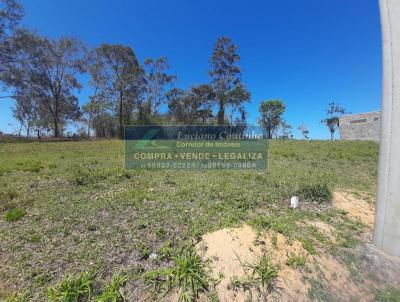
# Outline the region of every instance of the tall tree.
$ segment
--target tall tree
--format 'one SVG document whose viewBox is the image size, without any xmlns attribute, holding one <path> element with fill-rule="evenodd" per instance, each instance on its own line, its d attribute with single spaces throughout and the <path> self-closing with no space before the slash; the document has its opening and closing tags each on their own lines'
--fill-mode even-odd
<svg viewBox="0 0 400 302">
<path fill-rule="evenodd" d="M 69 38 L 61 38 L 57 40 L 49 40 L 48 38 L 40 37 L 35 34 L 24 32 L 24 43 L 21 52 L 25 53 L 29 60 L 22 61 L 18 60 L 4 64 L 5 68 L 1 75 L 3 82 L 10 87 L 14 87 L 16 92 L 23 91 L 29 91 L 31 97 L 38 102 L 38 106 L 50 121 L 54 136 L 59 137 L 65 125 L 71 120 L 77 119 L 79 115 L 79 108 L 77 99 L 74 95 L 74 92 L 79 91 L 81 86 L 76 75 L 83 73 L 85 69 L 84 48 L 81 42 L 75 39 Z"/>
<path fill-rule="evenodd" d="M 269 139 L 272 139 L 274 133 L 277 129 L 282 121 L 282 115 L 284 114 L 286 107 L 284 103 L 278 99 L 273 100 L 262 101 L 260 105 L 259 109 L 261 116 L 259 123 L 265 130 Z"/>
<path fill-rule="evenodd" d="M 101 98 L 110 100 L 114 104 L 114 109 L 118 118 L 119 133 L 119 137 L 123 139 L 123 126 L 131 121 L 135 105 L 141 103 L 145 87 L 144 84 L 144 72 L 131 48 L 123 45 L 116 45 L 102 44 L 99 48 L 95 49 L 91 57 L 93 62 L 90 67 L 91 83 L 97 87 Z"/>
<path fill-rule="evenodd" d="M 322 123 L 327 127 L 330 133 L 331 139 L 332 140 L 334 140 L 334 135 L 339 126 L 339 117 L 345 114 L 346 110 L 337 103 L 333 102 L 330 102 L 326 110 L 327 118 L 324 119 L 320 122 Z"/>
<path fill-rule="evenodd" d="M 146 100 L 145 109 L 146 113 L 150 116 L 157 114 L 157 111 L 160 105 L 166 101 L 166 97 L 165 93 L 166 87 L 172 83 L 176 80 L 176 76 L 167 74 L 166 71 L 169 67 L 166 57 L 161 57 L 156 59 L 149 58 L 145 60 L 144 64 L 146 71 Z"/>
<path fill-rule="evenodd" d="M 166 101 L 168 105 L 168 111 L 169 115 L 173 118 L 175 122 L 180 123 L 185 123 L 188 109 L 187 108 L 187 102 L 188 94 L 183 90 L 179 88 L 174 88 L 172 89 L 166 93 Z"/>
<path fill-rule="evenodd" d="M 211 59 L 211 70 L 209 73 L 212 79 L 212 85 L 215 95 L 215 101 L 218 107 L 218 124 L 222 126 L 225 122 L 225 111 L 227 106 L 231 106 L 234 110 L 239 109 L 244 110 L 242 106 L 246 102 L 250 100 L 251 95 L 245 88 L 241 82 L 241 69 L 237 65 L 240 59 L 239 55 L 237 53 L 237 46 L 232 43 L 229 37 L 221 37 L 216 42 Z"/>
<path fill-rule="evenodd" d="M 203 84 L 198 86 L 192 87 L 189 92 L 187 101 L 189 102 L 188 107 L 188 123 L 192 123 L 196 121 L 200 120 L 202 124 L 205 124 L 206 119 L 212 117 L 212 112 L 211 105 L 212 99 L 214 101 L 215 95 L 211 86 L 206 84 Z"/>
</svg>

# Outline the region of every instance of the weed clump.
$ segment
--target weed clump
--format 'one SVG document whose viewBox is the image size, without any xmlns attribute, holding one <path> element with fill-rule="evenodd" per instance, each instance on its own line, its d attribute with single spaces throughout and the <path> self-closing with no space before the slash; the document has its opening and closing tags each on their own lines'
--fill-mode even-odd
<svg viewBox="0 0 400 302">
<path fill-rule="evenodd" d="M 316 183 L 314 184 L 306 184 L 302 185 L 300 189 L 298 190 L 297 195 L 303 200 L 311 202 L 316 202 L 320 204 L 323 203 L 328 203 L 332 202 L 333 198 L 333 194 L 332 191 L 327 183 Z"/>
<path fill-rule="evenodd" d="M 136 241 L 135 241 L 133 245 L 134 249 L 138 252 L 139 257 L 142 259 L 147 259 L 149 256 L 151 252 L 150 248 L 144 243 L 142 241 L 138 240 Z"/>
<path fill-rule="evenodd" d="M 158 294 L 162 293 L 165 294 L 176 288 L 179 292 L 178 302 L 189 302 L 194 301 L 198 298 L 200 293 L 209 291 L 210 284 L 214 281 L 211 275 L 211 269 L 208 262 L 209 261 L 203 262 L 197 253 L 193 245 L 190 245 L 183 248 L 180 253 L 172 258 L 175 264 L 175 266 L 146 272 L 143 276 L 144 284 L 153 286 L 154 293 Z"/>
<path fill-rule="evenodd" d="M 12 222 L 17 221 L 23 218 L 26 214 L 27 213 L 23 210 L 18 208 L 14 208 L 6 212 L 5 216 L 4 217 L 7 222 Z"/>
<path fill-rule="evenodd" d="M 112 278 L 110 282 L 106 285 L 104 291 L 96 298 L 96 302 L 117 302 L 124 301 L 125 299 L 124 294 L 123 296 L 122 288 L 127 282 L 129 278 L 128 275 L 124 274 L 117 274 L 112 277 Z"/>
<path fill-rule="evenodd" d="M 253 263 L 243 263 L 239 258 L 238 260 L 240 261 L 245 273 L 244 277 L 240 278 L 236 276 L 232 278 L 227 288 L 237 291 L 240 289 L 248 293 L 252 302 L 253 298 L 253 292 L 257 292 L 258 298 L 267 301 L 268 296 L 274 295 L 279 292 L 282 288 L 278 286 L 279 272 L 279 267 L 273 263 L 270 254 L 265 251 L 264 252 L 259 260 Z"/>
<path fill-rule="evenodd" d="M 53 287 L 48 288 L 48 302 L 69 302 L 86 301 L 90 301 L 92 293 L 94 278 L 93 274 L 85 272 L 76 277 L 68 277 L 64 279 L 59 283 Z"/>
<path fill-rule="evenodd" d="M 13 293 L 5 299 L 5 302 L 28 302 L 29 300 L 29 298 L 28 293 L 21 294 L 17 293 Z"/>
<path fill-rule="evenodd" d="M 306 257 L 301 255 L 292 255 L 287 259 L 286 264 L 289 266 L 295 269 L 298 269 L 304 267 L 306 263 Z"/>
<path fill-rule="evenodd" d="M 111 172 L 107 169 L 102 168 L 94 169 L 82 168 L 78 168 L 78 169 L 74 171 L 73 178 L 72 180 L 75 185 L 80 185 L 82 186 L 94 183 L 108 178 Z"/>
</svg>

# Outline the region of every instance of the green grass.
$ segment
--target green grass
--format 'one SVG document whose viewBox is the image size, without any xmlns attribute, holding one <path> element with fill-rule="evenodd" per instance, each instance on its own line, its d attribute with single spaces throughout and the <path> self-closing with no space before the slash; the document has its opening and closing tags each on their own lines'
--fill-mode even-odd
<svg viewBox="0 0 400 302">
<path fill-rule="evenodd" d="M 178 255 L 172 257 L 174 264 L 174 266 L 146 272 L 143 276 L 145 284 L 152 285 L 155 295 L 160 297 L 160 293 L 164 295 L 170 292 L 174 289 L 178 289 L 178 302 L 190 302 L 195 301 L 199 298 L 199 294 L 208 292 L 215 282 L 211 276 L 211 270 L 207 262 L 203 262 L 197 253 L 193 245 L 189 245 L 184 247 Z"/>
<path fill-rule="evenodd" d="M 71 276 L 66 278 L 56 285 L 48 289 L 48 302 L 72 302 L 89 301 L 91 297 L 93 289 L 93 282 L 94 276 L 90 273 L 83 273 L 76 277 Z"/>
<path fill-rule="evenodd" d="M 376 295 L 375 297 L 375 301 L 378 302 L 400 302 L 400 288 L 396 288 L 390 287 L 383 290 L 379 290 Z"/>
<path fill-rule="evenodd" d="M 120 302 L 125 300 L 124 293 L 123 295 L 122 289 L 123 287 L 127 282 L 129 278 L 128 275 L 124 274 L 117 274 L 112 277 L 111 281 L 107 284 L 106 285 L 104 291 L 96 298 L 96 302 Z"/>
<path fill-rule="evenodd" d="M 4 219 L 8 222 L 18 221 L 19 220 L 23 218 L 26 214 L 27 213 L 23 210 L 18 208 L 14 209 L 12 209 L 7 211 L 4 216 Z"/>
<path fill-rule="evenodd" d="M 300 239 L 311 254 L 320 249 L 331 249 L 333 243 L 310 227 L 301 226 L 299 222 L 319 219 L 332 225 L 340 238 L 345 238 L 338 243 L 338 248 L 351 248 L 357 243 L 356 236 L 362 226 L 348 218 L 343 212 L 330 208 L 328 192 L 338 189 L 360 192 L 370 200 L 374 199 L 376 182 L 378 145 L 368 142 L 272 141 L 269 147 L 269 173 L 257 171 L 153 171 L 125 170 L 123 142 L 115 140 L 102 141 L 45 143 L 12 143 L 0 144 L 0 239 L 2 243 L 2 263 L 0 275 L 7 282 L 0 282 L 18 286 L 7 290 L 29 291 L 31 301 L 46 301 L 48 288 L 62 281 L 65 275 L 77 276 L 83 271 L 96 270 L 96 282 L 103 284 L 111 282 L 110 277 L 120 270 L 141 268 L 148 271 L 170 267 L 173 262 L 170 256 L 188 240 L 195 239 L 208 232 L 247 222 L 260 231 L 270 230 L 285 235 L 289 240 Z M 287 198 L 301 191 L 313 196 L 306 210 L 294 210 L 287 207 Z M 137 300 L 137 288 L 146 288 L 141 280 L 132 280 L 126 283 L 127 300 Z M 6 216 L 15 209 L 20 209 L 29 214 L 14 222 L 9 222 Z M 157 253 L 157 259 L 149 259 L 149 253 Z M 308 184 L 316 185 L 307 189 Z"/>
</svg>

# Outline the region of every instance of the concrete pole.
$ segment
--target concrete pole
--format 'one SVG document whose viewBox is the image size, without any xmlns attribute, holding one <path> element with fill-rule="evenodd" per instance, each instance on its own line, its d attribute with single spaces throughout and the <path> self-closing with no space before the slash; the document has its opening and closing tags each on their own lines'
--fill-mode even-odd
<svg viewBox="0 0 400 302">
<path fill-rule="evenodd" d="M 374 241 L 375 245 L 393 255 L 400 256 L 400 0 L 380 0 L 380 7 L 383 49 L 383 83 L 382 106 L 381 133 L 379 162 L 378 185 L 375 222 L 374 231 Z"/>
</svg>

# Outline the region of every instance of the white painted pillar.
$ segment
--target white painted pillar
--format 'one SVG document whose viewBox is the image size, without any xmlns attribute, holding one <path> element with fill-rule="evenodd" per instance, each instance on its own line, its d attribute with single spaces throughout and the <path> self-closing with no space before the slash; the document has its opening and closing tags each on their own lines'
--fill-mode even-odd
<svg viewBox="0 0 400 302">
<path fill-rule="evenodd" d="M 374 242 L 376 246 L 394 255 L 400 256 L 400 0 L 380 0 L 380 7 L 383 49 L 383 81 L 381 134 L 379 162 L 378 185 L 375 223 L 374 230 Z"/>
</svg>

